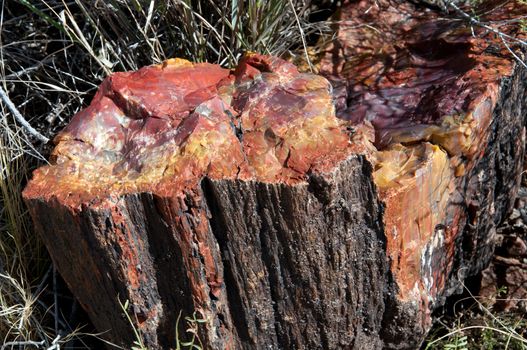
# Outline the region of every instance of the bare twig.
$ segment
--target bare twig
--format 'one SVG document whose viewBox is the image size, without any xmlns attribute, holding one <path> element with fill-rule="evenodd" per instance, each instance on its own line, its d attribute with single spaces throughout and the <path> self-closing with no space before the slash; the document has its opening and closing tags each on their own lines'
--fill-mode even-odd
<svg viewBox="0 0 527 350">
<path fill-rule="evenodd" d="M 25 341 L 12 341 L 4 343 L 0 349 L 1 350 L 7 349 L 9 346 L 9 348 L 18 347 L 24 347 L 30 346 L 38 348 L 44 348 L 46 342 L 45 340 L 39 341 L 35 341 L 27 340 Z M 61 336 L 57 335 L 52 342 L 50 347 L 47 347 L 46 350 L 59 350 L 60 346 Z"/>
<path fill-rule="evenodd" d="M 504 35 L 499 35 L 499 36 L 503 43 L 506 48 L 519 63 L 525 68 L 527 68 L 527 64 L 512 50 L 507 42 L 503 36 Z"/>
<path fill-rule="evenodd" d="M 0 85 L 0 96 L 17 121 L 33 136 L 43 143 L 48 143 L 49 139 L 40 133 L 29 124 L 22 115 L 17 109 L 3 89 Z"/>
<path fill-rule="evenodd" d="M 472 35 L 474 36 L 474 32 L 472 28 L 472 25 L 480 27 L 485 29 L 493 33 L 497 37 L 501 40 L 504 46 L 514 58 L 517 62 L 521 64 L 524 68 L 527 68 L 527 65 L 524 60 L 520 57 L 514 51 L 510 46 L 507 40 L 514 42 L 523 46 L 527 48 L 527 42 L 516 37 L 512 36 L 481 21 L 467 13 L 460 8 L 452 1 L 447 3 L 447 6 L 453 8 L 456 13 L 470 22 L 472 31 Z"/>
<path fill-rule="evenodd" d="M 27 340 L 29 341 L 12 341 L 4 343 L 0 349 L 2 350 L 15 347 L 24 347 L 31 346 L 35 347 L 40 348 L 45 345 L 45 340 L 39 342 L 35 341 Z"/>
<path fill-rule="evenodd" d="M 467 19 L 470 23 L 488 30 L 498 36 L 506 38 L 523 45 L 527 47 L 527 42 L 507 34 L 477 19 L 464 11 L 460 8 L 453 2 L 449 2 L 448 5 L 454 9 L 456 13 Z"/>
<path fill-rule="evenodd" d="M 18 78 L 19 77 L 23 75 L 39 69 L 54 58 L 51 54 L 44 60 L 38 61 L 35 65 L 21 69 L 20 71 L 14 72 L 5 76 L 4 78 L 5 80 Z"/>
</svg>

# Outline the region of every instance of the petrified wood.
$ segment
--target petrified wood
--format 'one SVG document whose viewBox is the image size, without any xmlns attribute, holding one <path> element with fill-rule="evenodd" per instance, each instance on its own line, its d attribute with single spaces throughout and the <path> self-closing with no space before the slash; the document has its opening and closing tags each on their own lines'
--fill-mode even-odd
<svg viewBox="0 0 527 350">
<path fill-rule="evenodd" d="M 116 300 L 130 300 L 132 314 L 148 348 L 175 348 L 177 316 L 195 314 L 206 322 L 199 323 L 199 335 L 205 349 L 341 349 L 412 348 L 418 346 L 431 323 L 431 311 L 460 288 L 464 277 L 482 270 L 489 261 L 495 227 L 509 209 L 518 184 L 524 152 L 525 70 L 513 62 L 492 35 L 478 32 L 475 37 L 463 23 L 444 20 L 430 10 L 419 9 L 410 4 L 379 0 L 352 3 L 341 10 L 336 40 L 315 57 L 320 74 L 300 73 L 293 64 L 271 57 L 249 53 L 234 70 L 176 59 L 134 72 L 113 74 L 104 81 L 90 106 L 76 115 L 68 127 L 56 137 L 51 164 L 36 170 L 24 194 L 31 215 L 57 267 L 100 331 L 107 331 L 108 339 L 128 347 L 134 336 Z M 186 325 L 179 321 L 180 337 Z"/>
<path fill-rule="evenodd" d="M 365 1 L 346 6 L 338 15 L 339 25 L 336 40 L 316 55 L 318 71 L 332 82 L 337 103 L 337 117 L 349 121 L 357 128 L 373 128 L 375 133 L 374 178 L 381 201 L 385 204 L 384 221 L 391 275 L 395 281 L 394 299 L 388 301 L 381 336 L 386 347 L 414 347 L 415 334 L 424 334 L 430 322 L 429 312 L 444 302 L 445 298 L 460 290 L 465 277 L 475 274 L 487 265 L 492 255 L 496 224 L 502 221 L 509 210 L 518 187 L 524 151 L 526 100 L 524 79 L 526 74 L 522 65 L 512 61 L 510 53 L 495 34 L 481 28 L 473 27 L 427 10 L 417 10 L 412 4 L 388 0 L 372 3 Z M 473 9 L 481 22 L 509 19 L 526 13 L 527 6 L 513 1 L 486 1 Z M 499 29 L 520 38 L 526 36 L 514 24 Z"/>
</svg>

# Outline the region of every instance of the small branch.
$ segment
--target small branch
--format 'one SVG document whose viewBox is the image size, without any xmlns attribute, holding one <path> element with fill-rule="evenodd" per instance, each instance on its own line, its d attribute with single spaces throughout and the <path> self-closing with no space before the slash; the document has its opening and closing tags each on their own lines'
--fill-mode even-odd
<svg viewBox="0 0 527 350">
<path fill-rule="evenodd" d="M 504 37 L 501 35 L 499 36 L 502 41 L 504 45 L 507 49 L 520 64 L 524 66 L 523 67 L 527 69 L 527 64 L 511 49 L 509 45 L 506 41 Z"/>
<path fill-rule="evenodd" d="M 480 21 L 464 11 L 460 8 L 453 2 L 448 2 L 448 6 L 452 7 L 458 14 L 467 19 L 470 23 L 488 30 L 500 37 L 509 39 L 523 45 L 527 47 L 527 42 L 523 40 L 514 37 L 496 29 Z"/>
<path fill-rule="evenodd" d="M 454 2 L 451 1 L 446 4 L 455 10 L 459 15 L 468 20 L 471 24 L 485 29 L 491 32 L 499 38 L 502 42 L 505 47 L 514 58 L 525 68 L 527 68 L 527 65 L 523 59 L 516 54 L 507 41 L 507 39 L 517 43 L 527 48 L 527 42 L 507 34 L 502 31 L 480 21 L 476 18 L 467 13 L 457 6 Z M 472 29 L 472 33 L 474 37 L 474 32 Z"/>
<path fill-rule="evenodd" d="M 40 348 L 44 346 L 45 342 L 44 340 L 39 342 L 35 341 L 29 341 L 16 341 L 8 342 L 4 343 L 0 349 L 3 350 L 9 348 L 18 347 L 25 346 L 23 347 L 29 346 L 33 346 L 39 348 Z"/>
<path fill-rule="evenodd" d="M 60 350 L 60 344 L 61 336 L 59 335 L 58 334 L 52 342 L 52 345 L 45 350 Z"/>
<path fill-rule="evenodd" d="M 53 55 L 49 55 L 49 56 L 42 60 L 37 62 L 35 65 L 21 69 L 20 71 L 14 72 L 5 76 L 4 79 L 5 80 L 15 79 L 25 74 L 31 73 L 31 72 L 39 69 L 49 62 L 53 60 L 54 56 Z"/>
<path fill-rule="evenodd" d="M 22 115 L 17 109 L 13 103 L 7 95 L 3 88 L 0 85 L 0 96 L 7 106 L 15 118 L 29 133 L 40 141 L 44 143 L 48 143 L 49 139 L 40 133 L 29 124 Z"/>
</svg>

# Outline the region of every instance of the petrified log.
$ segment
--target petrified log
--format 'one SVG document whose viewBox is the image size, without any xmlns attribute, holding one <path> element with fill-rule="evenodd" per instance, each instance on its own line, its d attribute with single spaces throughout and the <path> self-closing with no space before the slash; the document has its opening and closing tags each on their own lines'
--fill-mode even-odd
<svg viewBox="0 0 527 350">
<path fill-rule="evenodd" d="M 76 115 L 68 127 L 57 136 L 51 164 L 36 170 L 24 194 L 30 213 L 57 267 L 99 330 L 106 331 L 109 339 L 127 347 L 134 339 L 130 326 L 122 315 L 117 299 L 130 300 L 132 314 L 148 348 L 175 348 L 177 316 L 195 314 L 202 319 L 198 332 L 205 348 L 339 349 L 411 348 L 418 345 L 431 323 L 430 312 L 461 287 L 460 279 L 481 270 L 489 260 L 495 226 L 509 209 L 518 184 L 524 150 L 525 70 L 506 57 L 491 35 L 474 36 L 461 22 L 449 22 L 410 4 L 378 0 L 375 6 L 364 0 L 341 9 L 337 40 L 317 57 L 321 75 L 299 73 L 295 66 L 277 58 L 250 54 L 232 71 L 208 64 L 195 64 L 177 59 L 129 73 L 116 73 L 105 80 L 90 106 Z M 185 325 L 180 321 L 180 336 Z"/>
<path fill-rule="evenodd" d="M 419 11 L 411 4 L 388 0 L 377 2 L 375 6 L 365 1 L 350 5 L 340 12 L 337 40 L 316 57 L 320 73 L 330 80 L 335 89 L 338 117 L 350 121 L 355 125 L 371 125 L 375 131 L 374 142 L 377 150 L 374 177 L 381 199 L 385 205 L 384 219 L 390 268 L 397 289 L 394 300 L 388 301 L 381 336 L 387 347 L 412 347 L 415 335 L 425 332 L 430 321 L 429 311 L 442 304 L 447 297 L 460 290 L 464 278 L 474 274 L 486 266 L 491 258 L 496 226 L 510 209 L 518 187 L 524 151 L 526 99 L 524 79 L 526 73 L 521 65 L 507 59 L 510 54 L 494 34 L 477 27 L 470 27 L 429 11 Z M 491 2 L 482 2 L 474 13 L 482 14 L 478 19 L 498 21 L 525 13 L 526 6 L 513 1 Z M 513 26 L 499 28 L 520 37 L 526 35 Z M 421 323 L 414 321 L 421 316 Z"/>
</svg>

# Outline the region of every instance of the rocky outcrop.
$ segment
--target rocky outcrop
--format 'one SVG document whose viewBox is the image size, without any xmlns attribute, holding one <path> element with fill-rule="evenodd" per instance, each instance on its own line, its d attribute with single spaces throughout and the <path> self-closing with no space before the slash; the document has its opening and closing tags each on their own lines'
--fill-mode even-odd
<svg viewBox="0 0 527 350">
<path fill-rule="evenodd" d="M 197 314 L 202 345 L 215 349 L 410 348 L 418 345 L 431 324 L 430 312 L 462 287 L 459 279 L 480 271 L 489 262 L 495 228 L 510 208 L 517 187 L 524 153 L 525 71 L 500 50 L 496 39 L 484 32 L 474 37 L 462 22 L 447 21 L 430 10 L 418 10 L 411 4 L 379 0 L 375 6 L 365 1 L 342 7 L 336 41 L 313 56 L 320 75 L 299 72 L 294 65 L 279 59 L 249 53 L 234 70 L 176 59 L 134 72 L 116 73 L 106 79 L 89 107 L 76 115 L 68 127 L 57 136 L 50 165 L 37 169 L 23 194 L 34 221 L 59 270 L 96 325 L 111 340 L 127 347 L 134 339 L 130 326 L 122 316 L 117 299 L 130 301 L 130 312 L 149 349 L 176 347 L 176 324 L 182 336 L 185 326 L 177 316 Z"/>
</svg>

